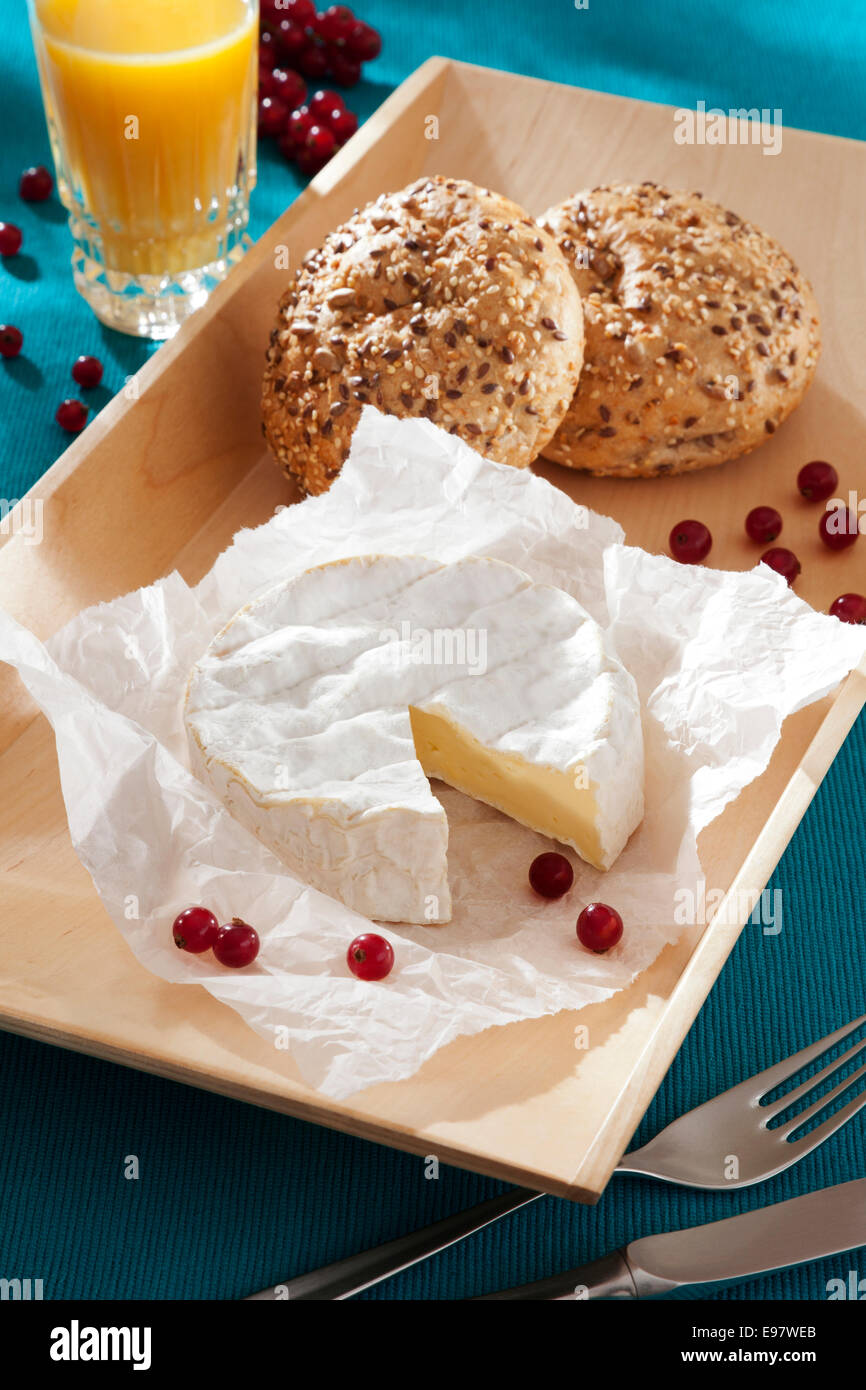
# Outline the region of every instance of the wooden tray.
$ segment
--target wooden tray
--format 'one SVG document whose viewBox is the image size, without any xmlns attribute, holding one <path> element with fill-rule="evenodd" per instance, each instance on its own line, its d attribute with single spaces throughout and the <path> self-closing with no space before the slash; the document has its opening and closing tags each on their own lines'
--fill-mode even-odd
<svg viewBox="0 0 866 1390">
<path fill-rule="evenodd" d="M 258 524 L 293 496 L 263 450 L 257 417 L 263 352 L 285 272 L 273 267 L 278 246 L 288 245 L 293 263 L 356 206 L 425 172 L 462 176 L 502 191 L 536 212 L 579 187 L 612 179 L 651 179 L 702 189 L 777 234 L 813 280 L 824 313 L 826 346 L 817 382 L 804 405 L 757 455 L 680 479 L 607 483 L 544 464 L 539 471 L 570 494 L 621 521 L 631 542 L 662 551 L 672 522 L 691 515 L 709 519 L 716 538 L 713 560 L 724 567 L 749 568 L 756 558 L 741 531 L 745 511 L 759 501 L 784 507 L 786 539 L 804 563 L 799 593 L 821 608 L 841 591 L 865 589 L 862 555 L 831 556 L 817 541 L 816 513 L 793 494 L 796 468 L 816 455 L 838 461 L 845 485 L 866 493 L 866 353 L 863 340 L 864 264 L 852 251 L 851 235 L 866 218 L 866 145 L 786 130 L 781 154 L 764 157 L 759 146 L 687 147 L 674 143 L 672 110 L 432 58 L 409 78 L 265 236 L 194 319 L 140 371 L 137 400 L 119 395 L 32 490 L 44 503 L 45 542 L 31 547 L 13 532 L 0 538 L 0 605 L 45 637 L 86 605 L 114 597 L 176 568 L 196 582 L 241 525 Z M 412 1079 L 366 1091 L 349 1103 L 331 1103 L 306 1087 L 238 1017 L 199 988 L 171 986 L 139 967 L 105 914 L 69 842 L 51 733 L 8 668 L 0 667 L 0 867 L 4 910 L 0 917 L 0 1026 L 584 1202 L 597 1200 L 735 941 L 740 925 L 690 929 L 630 989 L 578 1015 L 590 1027 L 591 1050 L 574 1050 L 574 1013 L 498 1028 L 441 1049 Z M 834 696 L 790 719 L 770 767 L 701 838 L 708 885 L 733 892 L 763 887 L 866 698 L 866 670 L 860 669 Z M 430 140 L 430 115 L 439 119 L 438 140 Z"/>
</svg>

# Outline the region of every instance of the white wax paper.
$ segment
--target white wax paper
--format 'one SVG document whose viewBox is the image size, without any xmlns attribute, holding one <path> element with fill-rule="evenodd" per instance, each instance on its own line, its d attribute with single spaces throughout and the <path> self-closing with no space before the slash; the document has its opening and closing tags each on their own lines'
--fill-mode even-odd
<svg viewBox="0 0 866 1390">
<path fill-rule="evenodd" d="M 196 590 L 175 574 L 137 592 L 83 612 L 45 645 L 0 611 L 0 658 L 13 665 L 53 725 L 72 840 L 114 922 L 143 966 L 167 980 L 202 985 L 273 1043 L 275 1066 L 291 1055 L 307 1082 L 333 1098 L 411 1075 L 436 1050 L 460 1035 L 595 1002 L 628 985 L 679 932 L 674 894 L 683 884 L 694 891 L 701 875 L 695 836 L 767 765 L 786 715 L 830 692 L 865 653 L 866 630 L 817 614 L 763 565 L 746 574 L 686 566 L 624 546 L 617 523 L 586 511 L 534 474 L 491 463 L 426 421 L 397 421 L 368 408 L 356 432 L 350 457 L 330 493 L 278 511 L 266 525 L 241 532 Z M 574 594 L 605 628 L 641 690 L 647 751 L 646 818 L 613 868 L 604 876 L 574 857 L 575 888 L 558 904 L 535 899 L 525 880 L 530 861 L 550 842 L 461 794 L 435 783 L 449 817 L 454 919 L 445 927 L 386 926 L 397 964 L 385 983 L 360 983 L 346 969 L 346 948 L 370 922 L 298 881 L 189 773 L 181 703 L 190 669 L 217 630 L 240 606 L 277 581 L 321 562 L 363 553 L 419 553 L 446 560 L 477 553 L 499 557 Z M 255 966 L 234 972 L 174 948 L 170 926 L 179 908 L 201 901 L 225 921 L 236 915 L 256 925 L 263 945 Z M 580 906 L 596 897 L 615 905 L 627 925 L 622 942 L 605 956 L 589 954 L 576 941 L 574 925 Z"/>
</svg>

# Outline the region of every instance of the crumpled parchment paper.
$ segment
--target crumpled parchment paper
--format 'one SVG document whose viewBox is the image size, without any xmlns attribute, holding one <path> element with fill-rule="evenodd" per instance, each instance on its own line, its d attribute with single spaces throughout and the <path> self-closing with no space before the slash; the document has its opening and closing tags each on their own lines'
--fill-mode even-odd
<svg viewBox="0 0 866 1390">
<path fill-rule="evenodd" d="M 307 1082 L 333 1098 L 410 1075 L 435 1051 L 457 1036 L 601 1000 L 630 983 L 677 934 L 676 889 L 699 883 L 696 835 L 768 764 L 785 716 L 830 692 L 866 652 L 866 631 L 814 612 L 765 566 L 741 574 L 687 566 L 625 546 L 617 523 L 587 511 L 532 473 L 493 464 L 425 420 L 400 421 L 366 408 L 348 460 L 330 493 L 278 511 L 266 525 L 239 533 L 196 590 L 174 573 L 152 586 L 82 613 L 45 645 L 0 611 L 0 658 L 14 666 L 55 729 L 62 785 L 74 845 L 112 919 L 143 966 L 170 981 L 201 984 L 274 1044 L 275 1066 L 289 1051 Z M 500 557 L 574 594 L 607 631 L 642 694 L 647 755 L 646 818 L 613 869 L 603 876 L 572 855 L 576 885 L 558 904 L 537 900 L 526 885 L 528 864 L 550 842 L 459 793 L 434 783 L 448 814 L 454 917 L 444 928 L 385 927 L 398 959 L 387 982 L 355 981 L 344 964 L 347 945 L 369 922 L 301 883 L 227 813 L 189 772 L 181 704 L 188 673 L 214 634 L 240 606 L 281 579 L 325 561 L 365 553 L 419 553 L 446 560 L 472 553 Z M 201 901 L 226 921 L 236 914 L 258 927 L 263 947 L 255 966 L 237 972 L 176 950 L 169 929 L 179 908 Z M 621 944 L 605 956 L 592 955 L 578 946 L 573 926 L 581 905 L 596 897 L 616 905 L 627 925 Z"/>
</svg>

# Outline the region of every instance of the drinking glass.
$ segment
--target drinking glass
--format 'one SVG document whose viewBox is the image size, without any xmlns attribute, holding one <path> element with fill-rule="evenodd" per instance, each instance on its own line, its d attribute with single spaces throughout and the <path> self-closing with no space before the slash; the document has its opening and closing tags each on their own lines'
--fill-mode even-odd
<svg viewBox="0 0 866 1390">
<path fill-rule="evenodd" d="M 67 210 L 73 241 L 72 267 L 75 286 L 101 321 L 123 332 L 155 339 L 170 338 L 246 250 L 249 195 L 255 183 L 258 0 L 27 0 L 60 196 Z"/>
</svg>

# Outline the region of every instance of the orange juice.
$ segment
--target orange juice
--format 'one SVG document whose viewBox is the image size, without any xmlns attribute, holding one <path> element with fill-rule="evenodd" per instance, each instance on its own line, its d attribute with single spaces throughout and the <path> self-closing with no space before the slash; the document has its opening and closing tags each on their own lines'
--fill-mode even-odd
<svg viewBox="0 0 866 1390">
<path fill-rule="evenodd" d="M 174 280 L 224 259 L 246 223 L 246 195 L 254 183 L 257 5 L 254 0 L 30 0 L 37 54 L 61 193 L 84 257 L 112 272 Z"/>
</svg>

